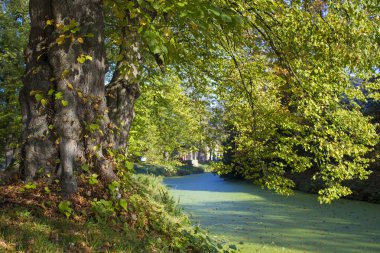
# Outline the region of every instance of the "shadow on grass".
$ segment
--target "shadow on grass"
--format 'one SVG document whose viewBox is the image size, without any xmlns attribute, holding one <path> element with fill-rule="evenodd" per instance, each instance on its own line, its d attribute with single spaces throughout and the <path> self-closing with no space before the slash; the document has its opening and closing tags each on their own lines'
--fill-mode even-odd
<svg viewBox="0 0 380 253">
<path fill-rule="evenodd" d="M 10 246 L 6 249 L 2 249 L 0 244 L 0 251 L 5 250 L 8 252 L 98 252 L 114 251 L 123 252 L 135 252 L 138 247 L 142 248 L 141 245 L 136 245 L 138 238 L 129 238 L 125 233 L 121 233 L 109 228 L 103 224 L 87 222 L 82 224 L 62 218 L 45 217 L 37 211 L 24 207 L 7 205 L 0 207 L 0 240 L 7 242 Z M 111 248 L 117 244 L 117 248 Z M 134 236 L 130 234 L 129 237 Z"/>
</svg>

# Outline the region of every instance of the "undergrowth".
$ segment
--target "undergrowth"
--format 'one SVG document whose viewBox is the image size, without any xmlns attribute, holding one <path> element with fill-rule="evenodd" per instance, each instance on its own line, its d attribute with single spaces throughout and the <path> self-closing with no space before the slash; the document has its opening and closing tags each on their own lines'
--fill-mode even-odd
<svg viewBox="0 0 380 253">
<path fill-rule="evenodd" d="M 196 253 L 219 252 L 234 252 L 234 246 L 227 245 L 214 241 L 201 228 L 192 226 L 188 218 L 170 195 L 157 177 L 142 175 L 134 175 L 122 176 L 123 180 L 107 185 L 103 184 L 94 174 L 88 173 L 78 177 L 79 191 L 67 199 L 59 194 L 59 182 L 52 180 L 48 182 L 44 179 L 31 183 L 19 183 L 2 187 L 0 194 L 0 251 L 13 252 L 132 252 L 138 253 L 159 252 L 166 253 L 173 252 Z"/>
</svg>

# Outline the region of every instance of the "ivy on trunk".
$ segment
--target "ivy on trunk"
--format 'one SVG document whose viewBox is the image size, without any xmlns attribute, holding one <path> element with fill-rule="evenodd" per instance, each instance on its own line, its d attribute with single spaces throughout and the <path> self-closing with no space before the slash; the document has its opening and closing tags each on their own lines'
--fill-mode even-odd
<svg viewBox="0 0 380 253">
<path fill-rule="evenodd" d="M 61 177 L 63 194 L 70 194 L 76 191 L 75 170 L 84 164 L 92 165 L 106 181 L 117 180 L 113 170 L 114 164 L 107 154 L 107 149 L 113 147 L 113 135 L 109 133 L 112 127 L 108 115 L 108 109 L 106 104 L 104 83 L 106 64 L 104 38 L 103 0 L 77 0 L 71 1 L 49 0 L 30 0 L 31 29 L 28 46 L 26 50 L 26 58 L 27 62 L 20 99 L 22 110 L 22 157 L 21 174 L 24 180 L 34 180 L 37 171 L 43 170 L 47 173 L 51 173 Z"/>
</svg>

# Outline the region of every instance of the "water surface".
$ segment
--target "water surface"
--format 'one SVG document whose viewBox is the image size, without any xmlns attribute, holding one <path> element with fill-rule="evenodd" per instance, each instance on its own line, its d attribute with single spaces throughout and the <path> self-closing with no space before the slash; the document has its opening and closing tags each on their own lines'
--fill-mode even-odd
<svg viewBox="0 0 380 253">
<path fill-rule="evenodd" d="M 347 200 L 336 201 L 329 205 L 320 205 L 317 201 L 315 195 L 307 194 L 298 192 L 294 195 L 289 197 L 280 196 L 272 192 L 248 183 L 223 179 L 210 173 L 204 173 L 182 177 L 165 178 L 164 183 L 169 186 L 173 195 L 180 200 L 181 204 L 194 222 L 209 230 L 212 236 L 222 239 L 227 239 L 231 242 L 238 245 L 242 252 L 298 252 L 345 253 L 380 252 L 380 205 L 363 202 Z"/>
</svg>

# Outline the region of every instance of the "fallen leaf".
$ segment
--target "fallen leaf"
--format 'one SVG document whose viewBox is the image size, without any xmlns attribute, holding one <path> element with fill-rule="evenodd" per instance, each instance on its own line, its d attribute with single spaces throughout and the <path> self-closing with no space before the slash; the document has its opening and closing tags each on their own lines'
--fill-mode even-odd
<svg viewBox="0 0 380 253">
<path fill-rule="evenodd" d="M 14 251 L 15 249 L 15 245 L 11 243 L 8 243 L 0 239 L 0 249 L 3 249 L 7 251 Z"/>
</svg>

